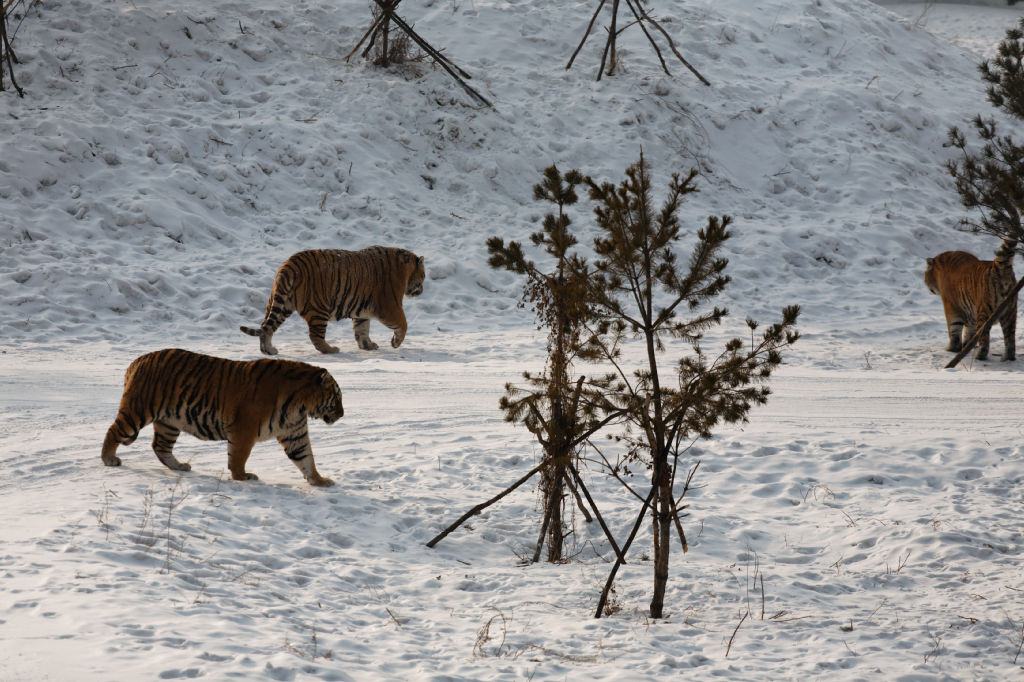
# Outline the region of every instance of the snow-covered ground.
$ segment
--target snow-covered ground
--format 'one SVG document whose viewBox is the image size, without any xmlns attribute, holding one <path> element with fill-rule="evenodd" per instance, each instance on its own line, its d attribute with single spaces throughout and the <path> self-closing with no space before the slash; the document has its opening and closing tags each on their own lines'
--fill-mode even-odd
<svg viewBox="0 0 1024 682">
<path fill-rule="evenodd" d="M 595 82 L 601 44 L 592 36 L 570 71 L 564 68 L 597 4 L 592 1 L 405 0 L 399 12 L 461 68 L 495 108 L 482 108 L 429 60 L 384 71 L 348 54 L 369 24 L 368 2 L 187 0 L 181 2 L 21 0 L 12 8 L 17 77 L 27 96 L 0 93 L 0 327 L 0 680 L 280 679 L 364 680 L 603 679 L 1011 679 L 1022 676 L 1024 623 L 1024 435 L 1019 417 L 1021 368 L 996 357 L 948 371 L 941 303 L 920 282 L 925 257 L 957 247 L 987 257 L 997 244 L 953 229 L 964 213 L 944 171 L 946 130 L 990 109 L 975 67 L 1024 12 L 1024 5 L 714 0 L 650 3 L 683 54 L 713 85 L 704 87 L 666 52 L 669 78 L 635 26 L 620 37 L 621 74 Z M 448 523 L 530 470 L 539 455 L 531 435 L 504 422 L 496 404 L 506 382 L 543 365 L 543 342 L 529 313 L 517 307 L 519 281 L 486 266 L 486 237 L 526 239 L 548 207 L 532 200 L 531 187 L 550 163 L 615 182 L 643 149 L 661 190 L 672 171 L 701 168 L 701 190 L 682 210 L 695 229 L 711 214 L 733 214 L 725 336 L 745 333 L 744 316 L 772 322 L 785 304 L 801 304 L 801 338 L 772 382 L 775 394 L 743 427 L 726 428 L 693 449 L 700 466 L 686 524 L 690 553 L 674 551 L 665 620 L 649 620 L 650 536 L 645 525 L 616 581 L 613 617 L 591 617 L 613 555 L 599 530 L 577 518 L 576 555 L 571 563 L 523 565 L 540 531 L 536 490 L 526 485 L 429 550 L 424 544 Z M 426 293 L 406 303 L 411 331 L 400 350 L 358 351 L 346 322 L 328 327 L 339 355 L 317 354 L 294 317 L 274 337 L 282 356 L 327 366 L 343 387 L 347 415 L 333 426 L 310 424 L 319 470 L 339 483 L 331 490 L 308 487 L 275 443 L 258 444 L 248 465 L 261 481 L 241 484 L 227 477 L 225 445 L 183 437 L 174 450 L 193 470 L 179 477 L 152 456 L 147 428 L 117 470 L 101 466 L 99 447 L 116 410 L 125 366 L 143 352 L 174 346 L 239 359 L 259 358 L 258 342 L 237 328 L 259 322 L 277 264 L 303 248 L 359 248 L 376 243 L 407 247 L 427 259 Z M 625 535 L 636 509 L 629 496 L 592 465 L 585 474 L 614 532 Z M 587 201 L 572 214 L 580 235 L 593 236 Z"/>
</svg>

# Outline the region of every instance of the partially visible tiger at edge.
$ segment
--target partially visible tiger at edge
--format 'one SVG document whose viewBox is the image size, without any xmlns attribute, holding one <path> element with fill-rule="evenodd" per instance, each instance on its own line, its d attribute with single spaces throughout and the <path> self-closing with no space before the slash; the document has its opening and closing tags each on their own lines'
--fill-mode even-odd
<svg viewBox="0 0 1024 682">
<path fill-rule="evenodd" d="M 244 470 L 255 442 L 276 438 L 310 485 L 331 486 L 333 481 L 320 475 L 316 468 L 308 434 L 307 418 L 318 418 L 331 425 L 344 415 L 341 391 L 331 374 L 325 369 L 301 362 L 277 359 L 234 361 L 178 349 L 165 349 L 138 357 L 127 367 L 118 415 L 106 434 L 101 456 L 106 466 L 120 466 L 122 461 L 115 454 L 119 445 L 129 445 L 135 441 L 141 429 L 152 422 L 154 433 L 152 447 L 159 460 L 171 470 L 190 471 L 190 464 L 177 461 L 172 451 L 181 430 L 203 440 L 228 440 L 228 467 L 234 480 L 257 480 L 257 476 Z"/>
<path fill-rule="evenodd" d="M 336 353 L 340 349 L 326 342 L 327 322 L 351 318 L 356 342 L 362 350 L 375 350 L 379 347 L 369 337 L 370 318 L 376 319 L 395 332 L 391 340 L 392 347 L 399 347 L 407 334 L 407 323 L 402 304 L 404 296 L 416 297 L 422 293 L 425 276 L 424 259 L 407 250 L 392 247 L 372 246 L 357 252 L 337 249 L 301 251 L 289 257 L 278 269 L 266 307 L 265 316 L 259 328 L 239 327 L 244 333 L 260 337 L 260 349 L 265 354 L 274 355 L 278 352 L 271 342 L 272 336 L 294 310 L 307 322 L 309 337 L 316 349 L 323 353 Z"/>
<path fill-rule="evenodd" d="M 944 307 L 949 337 L 948 351 L 960 352 L 964 342 L 973 337 L 977 328 L 985 323 L 999 304 L 1016 283 L 1012 265 L 1017 243 L 1014 239 L 1005 239 L 997 251 L 993 261 L 981 261 L 971 254 L 963 251 L 948 251 L 926 260 L 925 284 L 932 293 L 940 296 Z M 1015 361 L 1015 338 L 1018 301 L 1014 300 L 998 320 L 1002 330 L 1004 345 L 1003 361 Z M 990 340 L 987 332 L 977 343 L 976 360 L 984 360 L 988 357 Z"/>
</svg>

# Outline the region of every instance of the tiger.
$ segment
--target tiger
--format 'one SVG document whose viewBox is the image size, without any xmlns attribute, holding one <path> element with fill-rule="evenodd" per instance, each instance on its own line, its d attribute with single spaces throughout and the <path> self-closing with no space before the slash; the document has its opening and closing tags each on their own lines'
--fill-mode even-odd
<svg viewBox="0 0 1024 682">
<path fill-rule="evenodd" d="M 361 350 L 376 350 L 380 347 L 369 337 L 370 318 L 376 319 L 394 332 L 391 341 L 392 348 L 399 347 L 407 334 L 407 323 L 402 304 L 404 296 L 416 297 L 422 294 L 425 275 L 424 259 L 407 250 L 393 247 L 373 246 L 357 251 L 334 249 L 301 251 L 288 258 L 278 269 L 266 307 L 265 316 L 259 328 L 239 327 L 243 333 L 260 338 L 260 349 L 265 354 L 274 356 L 278 352 L 271 342 L 274 333 L 293 311 L 298 311 L 307 324 L 309 337 L 316 349 L 323 353 L 338 353 L 340 348 L 327 344 L 326 337 L 327 322 L 351 318 L 356 342 Z"/>
<path fill-rule="evenodd" d="M 316 486 L 332 486 L 333 481 L 320 475 L 316 468 L 307 428 L 307 417 L 318 418 L 331 425 L 344 415 L 341 390 L 327 369 L 300 362 L 277 359 L 235 361 L 177 349 L 164 349 L 137 357 L 127 368 L 117 417 L 106 433 L 101 455 L 106 466 L 121 466 L 121 460 L 116 454 L 117 446 L 133 444 L 142 428 L 152 423 L 154 432 L 152 447 L 160 462 L 172 470 L 185 472 L 191 469 L 190 464 L 178 461 L 171 452 L 181 430 L 203 440 L 228 440 L 228 465 L 232 479 L 242 481 L 259 480 L 255 473 L 246 472 L 246 463 L 256 442 L 276 438 L 309 484 Z"/>
<path fill-rule="evenodd" d="M 971 254 L 963 251 L 949 251 L 927 259 L 924 281 L 930 291 L 942 298 L 946 318 L 949 338 L 948 351 L 959 352 L 963 347 L 963 343 L 973 337 L 977 328 L 985 323 L 998 305 L 1016 283 L 1012 265 L 1017 243 L 1014 239 L 1005 239 L 997 251 L 993 261 L 981 261 Z M 1015 333 L 1017 314 L 1016 297 L 998 320 L 1002 329 L 1004 344 L 1003 361 L 1015 361 Z M 978 342 L 975 358 L 980 361 L 989 357 L 989 335 L 987 331 Z"/>
</svg>

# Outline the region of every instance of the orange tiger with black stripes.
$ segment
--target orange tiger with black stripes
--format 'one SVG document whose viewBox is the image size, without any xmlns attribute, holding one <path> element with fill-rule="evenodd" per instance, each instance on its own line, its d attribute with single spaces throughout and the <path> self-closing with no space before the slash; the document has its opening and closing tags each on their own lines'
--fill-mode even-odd
<svg viewBox="0 0 1024 682">
<path fill-rule="evenodd" d="M 358 251 L 336 249 L 303 251 L 290 256 L 278 269 L 266 307 L 265 316 L 259 328 L 239 327 L 244 333 L 260 337 L 260 349 L 265 354 L 274 355 L 278 352 L 271 342 L 274 333 L 294 310 L 307 322 L 309 337 L 316 349 L 323 353 L 336 353 L 340 349 L 326 342 L 327 322 L 351 318 L 357 345 L 364 350 L 375 350 L 379 347 L 369 337 L 370 318 L 376 319 L 394 332 L 390 344 L 397 349 L 407 334 L 407 323 L 402 304 L 404 296 L 416 297 L 422 293 L 425 276 L 424 259 L 407 250 L 392 247 L 372 246 Z"/>
<path fill-rule="evenodd" d="M 256 480 L 257 476 L 244 469 L 255 442 L 276 438 L 309 484 L 329 487 L 333 481 L 320 475 L 316 468 L 308 434 L 307 418 L 318 418 L 331 425 L 344 415 L 341 390 L 328 370 L 300 362 L 272 359 L 239 362 L 177 349 L 165 349 L 141 356 L 133 361 L 126 371 L 118 415 L 106 434 L 101 456 L 106 466 L 120 466 L 121 460 L 116 455 L 117 446 L 134 443 L 141 429 L 152 422 L 154 433 L 152 447 L 159 460 L 171 470 L 190 471 L 190 464 L 177 461 L 172 451 L 181 430 L 203 440 L 228 440 L 228 467 L 234 480 Z"/>
<path fill-rule="evenodd" d="M 924 281 L 930 291 L 941 297 L 946 317 L 949 337 L 948 351 L 960 352 L 964 342 L 973 337 L 978 326 L 983 325 L 1016 282 L 1012 266 L 1017 244 L 1015 240 L 1005 239 L 997 251 L 993 261 L 981 261 L 971 254 L 963 251 L 949 251 L 927 259 Z M 1018 301 L 1014 300 L 998 320 L 1002 329 L 1004 344 L 1003 361 L 1015 361 L 1015 333 Z M 987 332 L 977 343 L 976 360 L 985 360 L 989 352 L 989 335 Z"/>
</svg>

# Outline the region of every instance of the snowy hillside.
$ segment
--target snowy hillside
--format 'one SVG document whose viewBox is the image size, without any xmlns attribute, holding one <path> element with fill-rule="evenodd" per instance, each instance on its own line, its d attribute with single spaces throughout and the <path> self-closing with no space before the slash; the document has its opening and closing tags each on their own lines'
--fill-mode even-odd
<svg viewBox="0 0 1024 682">
<path fill-rule="evenodd" d="M 568 71 L 564 66 L 587 28 L 596 1 L 404 0 L 399 13 L 463 70 L 494 108 L 483 107 L 427 59 L 384 70 L 350 53 L 371 21 L 365 0 L 18 1 L 10 11 L 22 98 L 0 92 L 0 329 L 0 652 L 0 680 L 277 679 L 653 679 L 676 674 L 731 679 L 1008 679 L 1021 674 L 1024 451 L 1017 421 L 1020 369 L 995 360 L 948 372 L 941 304 L 920 281 L 926 256 L 957 248 L 988 257 L 997 244 L 953 229 L 964 213 L 943 169 L 947 129 L 991 112 L 975 67 L 1024 7 L 819 0 L 652 0 L 651 7 L 684 56 L 712 83 L 705 87 L 666 51 L 669 77 L 635 25 L 620 36 L 620 74 L 595 81 L 607 15 Z M 694 450 L 703 463 L 690 517 L 691 551 L 674 555 L 665 622 L 648 620 L 650 535 L 645 527 L 617 584 L 615 617 L 590 618 L 612 556 L 602 534 L 579 521 L 579 556 L 566 566 L 521 565 L 539 534 L 536 492 L 524 487 L 430 551 L 423 544 L 454 518 L 530 470 L 539 454 L 529 434 L 503 422 L 496 405 L 504 383 L 542 365 L 543 343 L 518 301 L 519 281 L 486 266 L 486 238 L 526 239 L 548 208 L 531 199 L 542 169 L 554 163 L 615 183 L 643 149 L 660 191 L 674 171 L 701 170 L 700 191 L 682 208 L 687 224 L 700 228 L 710 213 L 733 215 L 725 336 L 744 332 L 744 316 L 773 322 L 784 305 L 802 305 L 801 332 L 768 406 Z M 180 478 L 161 466 L 149 449 L 149 430 L 122 452 L 124 468 L 103 468 L 98 449 L 115 412 L 125 366 L 143 352 L 174 346 L 239 359 L 258 358 L 258 342 L 237 329 L 260 321 L 276 268 L 288 255 L 306 248 L 360 248 L 373 244 L 402 246 L 426 258 L 424 296 L 406 302 L 410 331 L 400 350 L 359 351 L 345 322 L 328 327 L 338 356 L 317 354 L 295 316 L 274 337 L 282 356 L 327 366 L 343 388 L 347 416 L 334 426 L 310 425 L 319 470 L 340 484 L 327 491 L 307 487 L 274 443 L 257 446 L 250 464 L 262 481 L 245 485 L 226 480 L 224 445 L 182 437 L 175 451 L 193 470 Z M 631 500 L 594 466 L 589 475 L 619 533 L 632 519 Z M 593 234 L 589 203 L 581 200 L 572 216 L 584 241 Z"/>
</svg>

